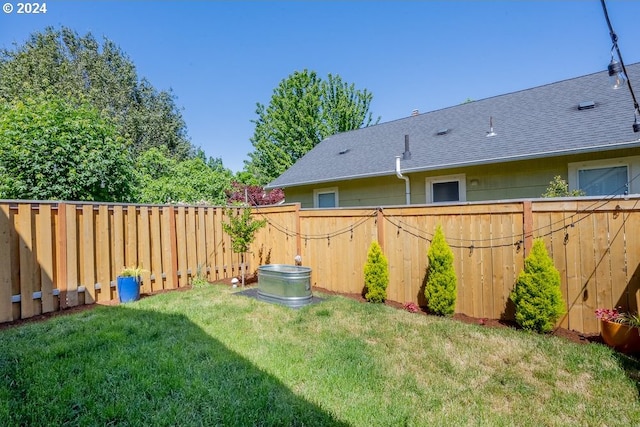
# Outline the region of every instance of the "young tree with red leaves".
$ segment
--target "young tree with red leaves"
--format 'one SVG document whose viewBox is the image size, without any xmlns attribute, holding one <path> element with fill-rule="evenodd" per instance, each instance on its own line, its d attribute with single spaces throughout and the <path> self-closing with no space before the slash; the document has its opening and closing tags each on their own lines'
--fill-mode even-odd
<svg viewBox="0 0 640 427">
<path fill-rule="evenodd" d="M 282 189 L 274 189 L 267 192 L 262 186 L 256 185 L 244 184 L 236 181 L 232 183 L 231 189 L 227 191 L 227 203 L 230 204 L 245 203 L 251 206 L 271 205 L 281 203 L 284 199 L 284 193 Z"/>
</svg>

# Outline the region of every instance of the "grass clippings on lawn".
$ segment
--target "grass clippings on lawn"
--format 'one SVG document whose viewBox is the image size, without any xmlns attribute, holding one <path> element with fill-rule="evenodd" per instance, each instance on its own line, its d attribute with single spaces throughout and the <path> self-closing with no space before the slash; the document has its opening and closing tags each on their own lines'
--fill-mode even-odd
<svg viewBox="0 0 640 427">
<path fill-rule="evenodd" d="M 430 316 L 420 316 L 381 305 L 365 304 L 340 296 L 323 296 L 326 301 L 296 310 L 247 298 L 239 298 L 226 286 L 208 286 L 184 292 L 164 293 L 122 306 L 103 306 L 70 315 L 0 330 L 0 425 L 223 425 L 230 426 L 275 425 L 360 426 L 422 425 L 445 426 L 565 426 L 584 425 L 595 426 L 640 425 L 640 405 L 636 380 L 630 379 L 639 372 L 637 361 L 626 358 L 599 344 L 578 345 L 556 338 L 507 329 L 491 329 Z"/>
</svg>

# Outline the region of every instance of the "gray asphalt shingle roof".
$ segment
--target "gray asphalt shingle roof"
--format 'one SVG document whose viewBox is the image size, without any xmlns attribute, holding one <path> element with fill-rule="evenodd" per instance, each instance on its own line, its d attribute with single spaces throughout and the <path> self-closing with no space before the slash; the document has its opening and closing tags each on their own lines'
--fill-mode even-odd
<svg viewBox="0 0 640 427">
<path fill-rule="evenodd" d="M 317 183 L 328 183 L 342 180 L 395 174 L 395 157 L 404 152 L 404 135 L 409 135 L 411 160 L 402 160 L 402 172 L 407 173 L 481 164 L 549 157 L 557 155 L 640 146 L 640 133 L 633 133 L 633 103 L 627 87 L 615 90 L 608 85 L 608 73 L 604 71 L 542 86 L 472 102 L 334 135 L 322 141 L 267 187 L 271 188 L 296 186 Z M 626 66 L 632 83 L 640 83 L 640 63 Z M 593 101 L 595 108 L 578 110 L 579 104 Z M 488 137 L 490 116 L 496 136 Z M 446 135 L 436 135 L 442 129 L 450 129 Z"/>
</svg>

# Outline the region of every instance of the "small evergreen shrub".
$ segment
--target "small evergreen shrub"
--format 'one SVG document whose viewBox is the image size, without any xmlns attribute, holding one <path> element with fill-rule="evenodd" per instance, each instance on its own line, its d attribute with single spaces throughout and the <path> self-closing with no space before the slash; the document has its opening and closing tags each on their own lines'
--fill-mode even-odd
<svg viewBox="0 0 640 427">
<path fill-rule="evenodd" d="M 515 321 L 524 329 L 531 330 L 541 333 L 550 332 L 554 327 L 556 322 L 565 312 L 565 305 L 560 286 L 560 275 L 547 251 L 542 239 L 535 239 L 530 253 L 525 260 L 523 269 L 518 276 L 515 287 L 510 296 L 515 306 Z"/>
<path fill-rule="evenodd" d="M 429 312 L 439 315 L 450 316 L 454 314 L 457 294 L 457 278 L 453 266 L 453 253 L 446 241 L 441 226 L 438 226 L 435 233 L 428 252 L 428 260 L 427 279 L 425 287 L 425 295 Z"/>
<path fill-rule="evenodd" d="M 388 262 L 378 242 L 375 241 L 371 243 L 368 253 L 367 262 L 364 268 L 364 276 L 366 292 L 365 299 L 370 302 L 379 303 L 386 301 L 386 291 L 389 281 Z"/>
</svg>

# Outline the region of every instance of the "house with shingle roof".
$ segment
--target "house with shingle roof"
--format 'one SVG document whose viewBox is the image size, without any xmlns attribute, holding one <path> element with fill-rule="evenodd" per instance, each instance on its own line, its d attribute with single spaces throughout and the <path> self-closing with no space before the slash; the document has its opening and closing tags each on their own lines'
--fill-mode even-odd
<svg viewBox="0 0 640 427">
<path fill-rule="evenodd" d="M 537 87 L 429 112 L 334 135 L 323 140 L 267 187 L 285 189 L 287 202 L 300 202 L 303 208 L 374 206 L 539 198 L 558 174 L 569 183 L 570 189 L 582 189 L 586 195 L 599 196 L 640 192 L 640 135 L 633 132 L 633 102 L 627 87 L 615 90 L 608 85 L 608 73 L 604 71 Z M 640 63 L 626 67 L 631 82 L 640 82 Z"/>
</svg>

